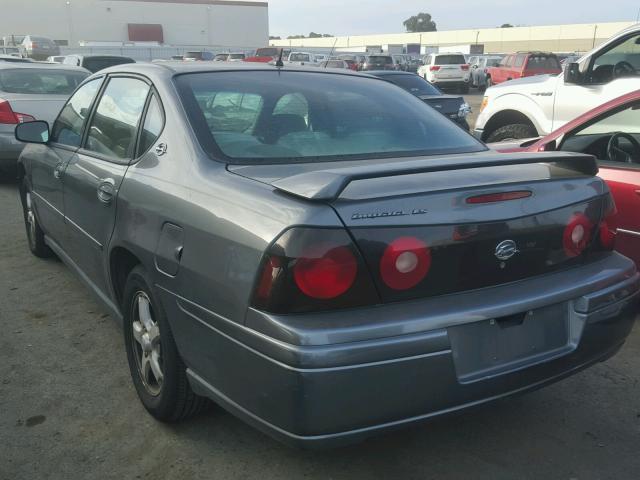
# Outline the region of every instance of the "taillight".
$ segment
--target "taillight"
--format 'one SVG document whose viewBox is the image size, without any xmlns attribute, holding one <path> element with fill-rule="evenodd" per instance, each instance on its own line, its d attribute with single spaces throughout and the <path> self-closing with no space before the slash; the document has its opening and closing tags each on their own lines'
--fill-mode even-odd
<svg viewBox="0 0 640 480">
<path fill-rule="evenodd" d="M 435 71 L 439 71 L 441 67 L 439 66 L 431 66 L 430 69 L 430 71 L 435 72 Z"/>
<path fill-rule="evenodd" d="M 413 237 L 402 237 L 392 241 L 385 250 L 380 263 L 380 275 L 383 282 L 390 288 L 394 290 L 407 290 L 413 288 L 425 278 L 431 267 L 431 252 L 428 246 L 420 239 Z"/>
<path fill-rule="evenodd" d="M 252 304 L 255 308 L 272 313 L 295 313 L 354 307 L 379 303 L 379 299 L 370 275 L 358 250 L 345 230 L 341 229 L 309 228 L 299 228 L 289 229 L 269 247 L 262 262 L 255 286 Z"/>
<path fill-rule="evenodd" d="M 603 207 L 602 221 L 600 223 L 598 231 L 601 247 L 605 250 L 613 251 L 615 247 L 616 233 L 614 218 L 618 212 L 613 198 L 610 193 L 606 198 Z"/>
<path fill-rule="evenodd" d="M 15 124 L 22 123 L 35 120 L 33 116 L 26 114 L 14 112 L 9 102 L 0 98 L 0 124 Z"/>
<path fill-rule="evenodd" d="M 470 67 L 468 64 L 463 64 L 462 63 L 461 68 L 463 71 L 468 71 Z"/>
<path fill-rule="evenodd" d="M 466 204 L 480 204 L 491 203 L 514 200 L 527 198 L 532 196 L 532 191 L 517 191 L 503 192 L 481 195 L 466 198 Z"/>
<path fill-rule="evenodd" d="M 590 219 L 582 213 L 576 213 L 570 220 L 563 233 L 563 246 L 565 254 L 569 257 L 577 257 L 583 253 L 590 243 L 594 226 Z"/>
</svg>

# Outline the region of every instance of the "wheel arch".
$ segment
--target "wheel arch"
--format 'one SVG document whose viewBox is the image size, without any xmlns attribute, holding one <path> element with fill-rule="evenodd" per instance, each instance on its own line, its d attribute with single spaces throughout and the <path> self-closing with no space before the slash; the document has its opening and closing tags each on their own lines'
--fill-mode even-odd
<svg viewBox="0 0 640 480">
<path fill-rule="evenodd" d="M 539 134 L 540 130 L 534 121 L 525 114 L 520 111 L 511 109 L 507 109 L 499 112 L 492 116 L 485 126 L 482 135 L 482 140 L 485 141 L 489 138 L 491 134 L 501 127 L 512 124 L 525 124 L 530 126 Z"/>
<path fill-rule="evenodd" d="M 109 257 L 109 266 L 110 280 L 117 304 L 120 308 L 122 304 L 125 284 L 130 272 L 138 265 L 143 265 L 143 263 L 137 255 L 127 248 L 122 246 L 117 246 L 111 249 Z"/>
</svg>

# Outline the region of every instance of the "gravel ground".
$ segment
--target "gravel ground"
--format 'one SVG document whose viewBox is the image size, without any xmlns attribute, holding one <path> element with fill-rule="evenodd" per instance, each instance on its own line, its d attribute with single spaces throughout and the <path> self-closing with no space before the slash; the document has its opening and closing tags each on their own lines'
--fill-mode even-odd
<svg viewBox="0 0 640 480">
<path fill-rule="evenodd" d="M 155 422 L 141 407 L 130 381 L 121 331 L 83 286 L 58 260 L 40 261 L 28 253 L 15 185 L 0 183 L 0 361 L 0 479 L 196 479 L 205 478 L 228 479 L 419 479 L 637 479 L 640 466 L 640 329 L 638 325 L 618 356 L 560 383 L 531 394 L 499 402 L 468 413 L 437 420 L 429 424 L 369 440 L 363 444 L 332 451 L 310 452 L 286 448 L 217 408 L 187 423 L 169 426 Z"/>
</svg>

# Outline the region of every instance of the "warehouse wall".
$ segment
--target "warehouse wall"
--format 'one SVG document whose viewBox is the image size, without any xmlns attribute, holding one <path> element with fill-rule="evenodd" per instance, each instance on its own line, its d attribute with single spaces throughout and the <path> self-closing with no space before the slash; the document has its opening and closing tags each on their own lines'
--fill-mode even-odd
<svg viewBox="0 0 640 480">
<path fill-rule="evenodd" d="M 521 50 L 542 50 L 564 52 L 589 50 L 621 30 L 633 24 L 633 22 L 617 22 L 611 23 L 564 25 L 505 28 L 462 30 L 421 33 L 412 33 L 381 35 L 374 35 L 328 38 L 272 41 L 271 45 L 288 46 L 299 48 L 312 47 L 331 49 L 336 41 L 336 48 L 345 49 L 377 45 L 398 44 L 417 44 L 433 46 L 439 46 L 481 44 L 485 45 L 485 52 L 511 52 Z"/>
<path fill-rule="evenodd" d="M 162 24 L 165 43 L 176 45 L 227 45 L 256 47 L 266 45 L 268 41 L 268 11 L 267 2 L 210 0 L 188 0 L 158 1 L 144 0 L 138 1 L 124 0 L 2 0 L 0 19 L 0 36 L 12 34 L 30 34 L 47 36 L 56 40 L 68 40 L 70 45 L 76 45 L 80 41 L 128 41 L 127 23 Z"/>
</svg>

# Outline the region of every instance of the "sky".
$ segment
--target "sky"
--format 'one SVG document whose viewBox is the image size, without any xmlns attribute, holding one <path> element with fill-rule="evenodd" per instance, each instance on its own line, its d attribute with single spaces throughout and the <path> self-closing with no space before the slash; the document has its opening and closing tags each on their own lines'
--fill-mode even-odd
<svg viewBox="0 0 640 480">
<path fill-rule="evenodd" d="M 607 4 L 615 8 L 605 8 L 603 2 L 598 0 L 459 0 L 442 1 L 408 0 L 269 0 L 270 34 L 284 37 L 299 34 L 308 35 L 311 31 L 336 35 L 355 35 L 385 33 L 399 33 L 404 31 L 402 21 L 420 12 L 430 13 L 437 24 L 438 30 L 497 27 L 505 23 L 527 26 L 572 23 L 586 23 L 635 20 L 640 12 L 640 2 L 636 0 L 613 0 Z"/>
</svg>

